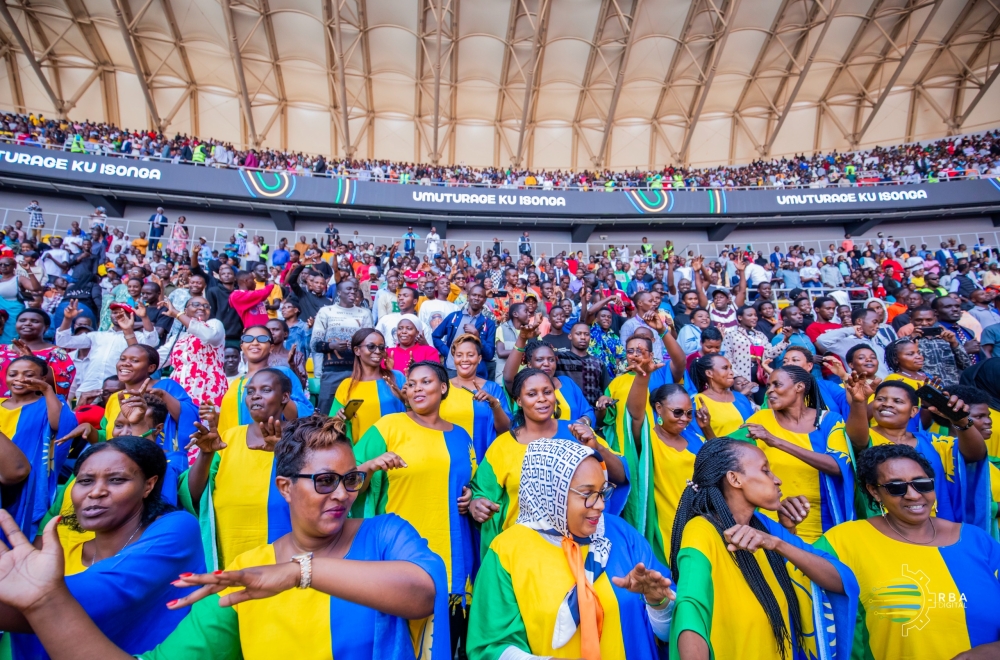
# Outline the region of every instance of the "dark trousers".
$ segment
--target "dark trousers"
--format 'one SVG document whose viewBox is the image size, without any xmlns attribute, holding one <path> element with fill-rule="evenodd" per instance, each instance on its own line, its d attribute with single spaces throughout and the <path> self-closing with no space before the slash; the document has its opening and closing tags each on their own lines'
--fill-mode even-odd
<svg viewBox="0 0 1000 660">
<path fill-rule="evenodd" d="M 347 369 L 324 365 L 323 371 L 321 377 L 320 391 L 318 397 L 317 412 L 321 414 L 329 414 L 337 389 L 342 381 L 351 375 L 353 369 L 347 368 Z"/>
</svg>

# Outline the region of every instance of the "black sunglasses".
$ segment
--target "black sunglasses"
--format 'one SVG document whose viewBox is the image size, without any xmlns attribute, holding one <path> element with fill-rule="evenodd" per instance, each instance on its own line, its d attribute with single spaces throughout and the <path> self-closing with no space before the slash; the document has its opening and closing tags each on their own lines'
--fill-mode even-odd
<svg viewBox="0 0 1000 660">
<path fill-rule="evenodd" d="M 693 418 L 695 413 L 693 409 L 667 409 L 673 416 L 680 418 L 681 417 L 686 417 Z"/>
<path fill-rule="evenodd" d="M 387 348 L 385 344 L 368 343 L 363 346 L 370 352 L 383 352 L 387 350 Z"/>
<path fill-rule="evenodd" d="M 930 477 L 925 477 L 906 482 L 900 481 L 889 482 L 884 484 L 879 484 L 879 487 L 883 488 L 888 495 L 895 497 L 903 497 L 907 492 L 911 485 L 917 493 L 928 493 L 933 491 L 935 487 L 935 479 Z"/>
<path fill-rule="evenodd" d="M 254 335 L 246 334 L 241 336 L 241 342 L 249 344 L 256 342 L 263 344 L 269 344 L 273 341 L 270 335 Z"/>
<path fill-rule="evenodd" d="M 337 490 L 338 486 L 342 483 L 347 491 L 352 492 L 357 492 L 364 484 L 366 473 L 361 471 L 353 471 L 342 475 L 333 472 L 329 472 L 309 474 L 299 474 L 291 475 L 295 478 L 307 478 L 312 480 L 316 492 L 320 494 L 330 494 Z"/>
</svg>

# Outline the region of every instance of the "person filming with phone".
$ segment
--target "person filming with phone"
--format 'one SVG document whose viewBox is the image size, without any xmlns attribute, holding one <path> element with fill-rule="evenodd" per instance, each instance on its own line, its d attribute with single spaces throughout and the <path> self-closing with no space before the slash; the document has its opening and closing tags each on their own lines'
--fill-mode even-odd
<svg viewBox="0 0 1000 660">
<path fill-rule="evenodd" d="M 910 338 L 916 339 L 920 352 L 924 359 L 923 372 L 929 377 L 939 379 L 946 389 L 959 384 L 961 372 L 972 365 L 971 359 L 954 332 L 946 329 L 938 323 L 938 315 L 932 308 L 924 306 L 911 311 L 911 322 L 915 328 Z"/>
</svg>

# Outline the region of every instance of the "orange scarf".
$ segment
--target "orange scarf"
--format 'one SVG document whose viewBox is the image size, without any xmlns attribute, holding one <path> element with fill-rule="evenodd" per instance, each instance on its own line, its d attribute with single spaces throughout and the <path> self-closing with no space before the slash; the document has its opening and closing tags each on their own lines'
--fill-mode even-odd
<svg viewBox="0 0 1000 660">
<path fill-rule="evenodd" d="M 561 545 L 576 583 L 580 617 L 581 653 L 583 660 L 601 660 L 600 638 L 603 632 L 604 611 L 599 599 L 592 585 L 587 580 L 582 556 L 579 545 L 570 537 L 562 536 Z"/>
</svg>

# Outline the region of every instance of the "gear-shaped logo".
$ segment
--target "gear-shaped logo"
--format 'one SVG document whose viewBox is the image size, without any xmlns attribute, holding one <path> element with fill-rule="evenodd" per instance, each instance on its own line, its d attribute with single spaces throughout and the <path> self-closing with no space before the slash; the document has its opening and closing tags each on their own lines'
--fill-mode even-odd
<svg viewBox="0 0 1000 660">
<path fill-rule="evenodd" d="M 904 638 L 912 630 L 920 630 L 930 621 L 929 610 L 936 606 L 936 595 L 929 590 L 930 578 L 921 570 L 911 571 L 906 563 L 902 567 L 902 579 L 895 583 L 872 589 L 870 604 L 876 616 L 901 624 L 901 631 Z"/>
</svg>

